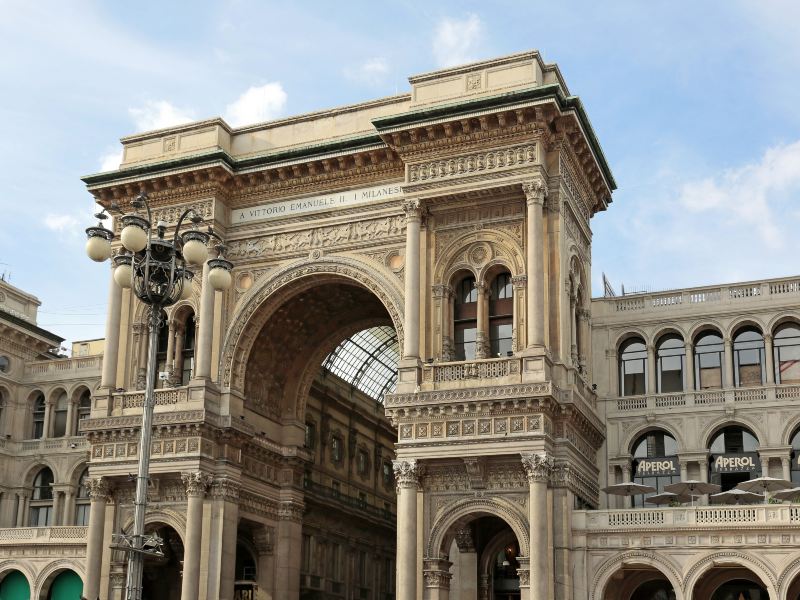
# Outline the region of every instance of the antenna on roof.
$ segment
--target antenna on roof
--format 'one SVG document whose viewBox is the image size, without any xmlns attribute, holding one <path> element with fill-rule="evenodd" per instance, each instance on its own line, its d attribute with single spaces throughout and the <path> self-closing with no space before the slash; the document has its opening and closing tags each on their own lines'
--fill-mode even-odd
<svg viewBox="0 0 800 600">
<path fill-rule="evenodd" d="M 604 291 L 604 297 L 615 297 L 616 293 L 611 284 L 611 283 L 603 271 L 602 276 Z M 623 289 L 623 296 L 624 294 L 624 287 Z"/>
</svg>

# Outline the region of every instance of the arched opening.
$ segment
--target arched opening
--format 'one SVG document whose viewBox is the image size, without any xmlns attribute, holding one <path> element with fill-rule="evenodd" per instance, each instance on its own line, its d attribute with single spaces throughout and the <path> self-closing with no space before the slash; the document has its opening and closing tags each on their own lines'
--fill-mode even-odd
<svg viewBox="0 0 800 600">
<path fill-rule="evenodd" d="M 75 504 L 75 513 L 74 524 L 78 526 L 88 526 L 89 521 L 90 499 L 88 486 L 89 470 L 87 466 L 82 472 L 79 478 L 76 491 Z"/>
<path fill-rule="evenodd" d="M 41 439 L 44 435 L 44 426 L 46 410 L 46 401 L 43 393 L 38 391 L 33 393 L 32 402 L 32 422 L 31 439 Z"/>
<path fill-rule="evenodd" d="M 23 573 L 17 570 L 12 570 L 0 575 L 0 597 L 3 600 L 30 600 L 30 585 L 27 579 Z"/>
<path fill-rule="evenodd" d="M 758 452 L 759 444 L 757 437 L 749 430 L 736 424 L 719 430 L 710 440 L 709 449 L 709 481 L 720 485 L 723 492 L 735 488 L 738 484 L 761 475 L 761 469 Z"/>
<path fill-rule="evenodd" d="M 163 540 L 162 547 L 163 556 L 146 555 L 143 569 L 142 596 L 148 600 L 170 600 L 181 597 L 181 572 L 184 555 L 183 543 L 179 535 L 172 527 L 160 523 L 149 525 L 145 529 L 145 533 L 149 535 L 156 534 Z"/>
<path fill-rule="evenodd" d="M 765 384 L 765 371 L 764 366 L 765 358 L 763 337 L 760 331 L 754 327 L 748 326 L 738 330 L 735 335 L 733 341 L 734 377 L 736 387 L 759 386 Z"/>
<path fill-rule="evenodd" d="M 712 330 L 706 330 L 697 335 L 694 342 L 694 351 L 695 385 L 697 390 L 714 389 L 721 389 L 726 383 L 723 378 L 724 344 L 721 334 Z"/>
<path fill-rule="evenodd" d="M 489 325 L 490 357 L 497 357 L 511 355 L 513 348 L 512 342 L 513 328 L 513 285 L 511 279 L 511 275 L 507 270 L 497 274 L 491 281 L 489 300 Z"/>
<path fill-rule="evenodd" d="M 744 567 L 730 566 L 712 567 L 700 577 L 694 587 L 691 597 L 696 600 L 706 599 L 713 600 L 769 600 L 769 594 L 764 584 L 758 576 L 750 570 Z"/>
<path fill-rule="evenodd" d="M 684 370 L 685 350 L 683 338 L 675 333 L 662 336 L 658 341 L 656 349 L 657 365 L 657 381 L 659 393 L 671 393 L 684 391 Z"/>
<path fill-rule="evenodd" d="M 80 427 L 81 421 L 89 417 L 91 410 L 91 391 L 87 389 L 81 393 L 78 401 L 77 410 L 77 420 L 75 428 L 73 430 L 77 435 L 80 431 Z"/>
<path fill-rule="evenodd" d="M 49 586 L 46 597 L 47 600 L 82 600 L 83 583 L 79 575 L 71 570 L 64 570 L 57 574 Z"/>
<path fill-rule="evenodd" d="M 786 596 L 786 600 L 800 600 L 800 575 L 797 575 L 791 582 L 788 587 Z"/>
<path fill-rule="evenodd" d="M 653 487 L 660 493 L 664 491 L 665 486 L 680 480 L 680 473 L 677 455 L 678 451 L 676 439 L 669 433 L 663 430 L 651 430 L 640 436 L 632 445 L 631 452 L 633 457 L 632 468 L 634 475 L 634 482 Z M 648 495 L 638 495 L 633 497 L 633 505 L 637 507 L 644 507 Z"/>
<path fill-rule="evenodd" d="M 644 564 L 627 564 L 616 572 L 611 577 L 602 596 L 602 600 L 675 600 L 676 593 L 672 584 L 666 576 L 657 568 Z"/>
<path fill-rule="evenodd" d="M 796 486 L 800 486 L 800 428 L 798 428 L 792 436 L 790 441 L 791 447 L 790 471 L 791 475 L 791 480 Z"/>
<path fill-rule="evenodd" d="M 476 359 L 477 343 L 477 329 L 478 291 L 475 278 L 467 274 L 455 283 L 454 310 L 454 323 L 453 327 L 455 360 L 472 360 Z"/>
<path fill-rule="evenodd" d="M 775 331 L 774 336 L 775 382 L 782 384 L 800 384 L 800 327 L 795 323 L 790 322 L 780 325 Z"/>
<path fill-rule="evenodd" d="M 236 548 L 235 573 L 234 578 L 235 593 L 234 596 L 235 600 L 255 600 L 256 596 L 258 576 L 256 559 L 248 546 L 241 541 L 238 541 Z"/>
<path fill-rule="evenodd" d="M 66 391 L 60 390 L 53 405 L 53 413 L 52 436 L 57 438 L 66 436 L 67 430 L 67 421 L 69 400 Z"/>
<path fill-rule="evenodd" d="M 619 381 L 620 387 L 619 392 L 621 396 L 645 395 L 647 387 L 647 349 L 643 339 L 639 337 L 628 338 L 619 348 Z"/>
<path fill-rule="evenodd" d="M 29 522 L 29 526 L 34 527 L 45 527 L 51 525 L 53 514 L 53 494 L 52 485 L 54 482 L 54 477 L 50 468 L 44 467 L 38 471 L 33 481 L 33 488 L 30 503 Z"/>
</svg>

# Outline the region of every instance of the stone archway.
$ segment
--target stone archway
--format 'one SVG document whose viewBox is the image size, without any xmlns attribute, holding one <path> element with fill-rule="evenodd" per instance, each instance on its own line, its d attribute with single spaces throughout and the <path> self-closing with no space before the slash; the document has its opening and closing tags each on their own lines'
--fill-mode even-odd
<svg viewBox="0 0 800 600">
<path fill-rule="evenodd" d="M 684 594 L 678 566 L 668 558 L 656 553 L 636 550 L 624 553 L 611 558 L 597 568 L 592 589 L 591 600 L 639 600 L 633 595 L 641 591 L 642 586 L 651 582 L 661 582 L 660 588 L 666 589 L 667 597 L 663 600 L 683 600 Z M 669 597 L 669 590 L 674 594 Z"/>
</svg>

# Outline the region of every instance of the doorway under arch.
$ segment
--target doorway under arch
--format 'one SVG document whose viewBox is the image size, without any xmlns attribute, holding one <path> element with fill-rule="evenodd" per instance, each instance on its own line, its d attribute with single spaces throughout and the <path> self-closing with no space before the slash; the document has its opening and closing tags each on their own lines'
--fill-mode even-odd
<svg viewBox="0 0 800 600">
<path fill-rule="evenodd" d="M 695 585 L 691 596 L 693 600 L 770 600 L 769 593 L 764 583 L 754 572 L 744 567 L 714 567 L 705 572 L 698 580 Z"/>
<path fill-rule="evenodd" d="M 13 570 L 4 574 L 0 574 L 1 579 L 0 582 L 0 597 L 4 600 L 30 600 L 30 585 L 27 579 L 23 573 L 17 570 Z"/>
<path fill-rule="evenodd" d="M 78 574 L 71 570 L 64 570 L 54 577 L 47 593 L 46 600 L 81 600 L 83 589 L 83 582 Z"/>
<path fill-rule="evenodd" d="M 162 545 L 163 557 L 146 556 L 143 570 L 142 595 L 143 600 L 172 600 L 181 596 L 181 572 L 184 555 L 183 543 L 178 533 L 171 526 L 159 523 L 146 526 L 146 533 L 158 535 L 163 541 Z"/>
<path fill-rule="evenodd" d="M 648 564 L 626 564 L 613 574 L 607 583 L 602 598 L 604 600 L 675 600 L 677 595 L 673 585 L 665 574 L 657 568 Z"/>
</svg>

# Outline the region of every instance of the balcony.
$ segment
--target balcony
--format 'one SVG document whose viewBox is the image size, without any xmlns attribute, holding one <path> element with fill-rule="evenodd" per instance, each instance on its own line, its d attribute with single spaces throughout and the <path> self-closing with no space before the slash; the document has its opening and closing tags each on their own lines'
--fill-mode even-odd
<svg viewBox="0 0 800 600">
<path fill-rule="evenodd" d="M 310 481 L 305 482 L 305 489 L 309 499 L 316 499 L 321 502 L 345 509 L 351 511 L 356 511 L 359 516 L 367 516 L 380 523 L 393 529 L 395 528 L 395 518 L 392 512 L 380 507 L 370 504 L 366 501 L 359 498 L 343 494 L 332 488 Z"/>
<path fill-rule="evenodd" d="M 102 355 L 39 361 L 25 363 L 24 382 L 36 382 L 59 381 L 71 379 L 83 379 L 100 378 L 102 366 Z"/>
<path fill-rule="evenodd" d="M 61 548 L 73 545 L 86 545 L 88 526 L 53 526 L 51 527 L 28 527 L 0 529 L 0 546 L 8 546 L 56 544 Z"/>
<path fill-rule="evenodd" d="M 89 446 L 88 441 L 82 436 L 73 436 L 71 437 L 48 438 L 17 441 L 6 439 L 0 439 L 0 449 L 16 456 L 47 454 L 60 454 L 73 451 L 80 453 L 88 450 Z"/>
</svg>

